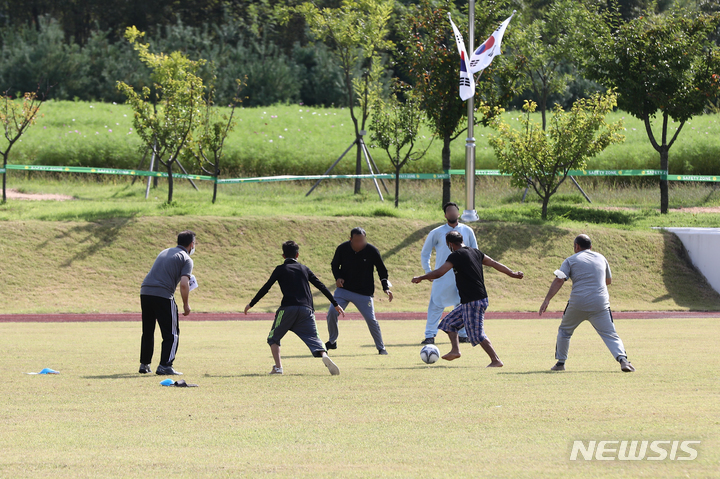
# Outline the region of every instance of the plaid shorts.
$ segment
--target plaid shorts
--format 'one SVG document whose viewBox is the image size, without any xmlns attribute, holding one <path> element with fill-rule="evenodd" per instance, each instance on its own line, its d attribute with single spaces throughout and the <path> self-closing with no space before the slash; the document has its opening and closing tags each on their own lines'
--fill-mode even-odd
<svg viewBox="0 0 720 479">
<path fill-rule="evenodd" d="M 483 299 L 459 305 L 443 318 L 439 325 L 439 329 L 446 332 L 456 332 L 465 327 L 469 339 L 472 345 L 475 346 L 488 338 L 484 332 L 483 324 L 484 320 L 484 313 L 489 305 L 488 297 Z"/>
</svg>

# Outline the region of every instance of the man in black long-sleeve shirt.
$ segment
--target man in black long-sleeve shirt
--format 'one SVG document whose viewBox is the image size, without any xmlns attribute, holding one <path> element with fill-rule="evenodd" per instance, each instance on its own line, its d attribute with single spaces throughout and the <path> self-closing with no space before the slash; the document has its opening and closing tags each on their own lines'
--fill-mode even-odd
<svg viewBox="0 0 720 479">
<path fill-rule="evenodd" d="M 243 313 L 247 314 L 250 309 L 267 294 L 275 282 L 279 283 L 283 296 L 280 307 L 277 311 L 275 319 L 267 341 L 271 348 L 275 364 L 270 374 L 283 374 L 280 352 L 280 341 L 288 331 L 292 331 L 303 340 L 315 357 L 321 357 L 324 363 L 332 375 L 339 375 L 339 369 L 328 356 L 325 348 L 317 333 L 312 295 L 309 286 L 311 284 L 321 291 L 332 304 L 333 310 L 344 316 L 344 310 L 337 303 L 328 289 L 316 276 L 311 270 L 297 261 L 299 253 L 299 246 L 293 241 L 286 241 L 282 247 L 285 260 L 283 264 L 276 267 L 269 279 L 245 308 Z"/>
<path fill-rule="evenodd" d="M 342 308 L 346 308 L 349 303 L 353 303 L 358 309 L 365 319 L 379 353 L 383 356 L 387 354 L 378 322 L 375 317 L 373 296 L 375 288 L 374 272 L 376 268 L 384 291 L 388 296 L 391 302 L 394 294 L 389 290 L 391 286 L 388 280 L 388 273 L 377 247 L 367 243 L 365 231 L 361 228 L 354 228 L 351 232 L 350 240 L 339 245 L 336 250 L 331 265 L 337 288 L 334 294 L 334 298 Z M 336 349 L 338 334 L 338 316 L 334 309 L 330 308 L 327 317 L 329 340 L 326 344 L 327 349 Z"/>
</svg>

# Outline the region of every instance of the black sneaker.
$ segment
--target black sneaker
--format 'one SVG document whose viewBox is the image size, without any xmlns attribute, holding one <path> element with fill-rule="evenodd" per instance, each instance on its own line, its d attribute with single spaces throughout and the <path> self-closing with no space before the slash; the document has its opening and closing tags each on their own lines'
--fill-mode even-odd
<svg viewBox="0 0 720 479">
<path fill-rule="evenodd" d="M 152 371 L 149 365 L 147 364 L 141 364 L 139 369 L 139 373 L 142 374 L 152 373 Z"/>
<path fill-rule="evenodd" d="M 378 354 L 381 355 L 388 355 L 388 351 L 387 353 L 386 349 L 380 349 L 382 350 L 378 350 Z"/>
<path fill-rule="evenodd" d="M 329 342 L 329 341 L 325 343 L 325 346 L 327 350 L 333 350 L 337 349 L 337 343 L 335 342 Z"/>
<path fill-rule="evenodd" d="M 434 339 L 436 338 L 432 337 L 428 337 L 430 338 L 426 338 L 419 344 L 424 345 L 433 344 L 435 343 Z"/>
<path fill-rule="evenodd" d="M 468 337 L 459 337 L 459 342 L 462 343 L 469 343 L 470 341 Z"/>
<path fill-rule="evenodd" d="M 551 366 L 551 371 L 563 371 L 565 370 L 565 366 L 564 362 L 562 362 L 558 361 L 552 368 Z"/>
<path fill-rule="evenodd" d="M 184 373 L 174 370 L 172 366 L 168 366 L 166 367 L 159 365 L 156 370 L 156 374 L 159 375 L 181 375 Z"/>
</svg>

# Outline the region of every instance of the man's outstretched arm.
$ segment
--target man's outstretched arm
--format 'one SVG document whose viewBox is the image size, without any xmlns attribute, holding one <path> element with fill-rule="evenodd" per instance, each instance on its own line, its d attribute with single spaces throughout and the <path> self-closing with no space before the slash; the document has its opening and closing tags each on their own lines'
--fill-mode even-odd
<svg viewBox="0 0 720 479">
<path fill-rule="evenodd" d="M 539 311 L 539 315 L 541 315 L 548 309 L 549 303 L 552 299 L 562 287 L 565 282 L 565 279 L 555 278 L 551 285 L 549 290 L 544 301 L 541 306 Z"/>
<path fill-rule="evenodd" d="M 413 283 L 419 283 L 424 280 L 431 280 L 439 278 L 446 274 L 454 265 L 450 262 L 446 261 L 441 267 L 426 274 L 421 276 L 414 277 L 412 280 Z"/>
<path fill-rule="evenodd" d="M 521 279 L 524 277 L 524 273 L 520 271 L 515 272 L 506 266 L 500 263 L 485 255 L 483 259 L 483 265 L 491 267 L 513 278 L 517 279 Z"/>
<path fill-rule="evenodd" d="M 244 314 L 247 315 L 249 310 L 266 295 L 277 280 L 277 274 L 275 269 L 271 276 L 268 280 L 258 292 L 252 300 L 248 303 L 244 309 Z"/>
</svg>

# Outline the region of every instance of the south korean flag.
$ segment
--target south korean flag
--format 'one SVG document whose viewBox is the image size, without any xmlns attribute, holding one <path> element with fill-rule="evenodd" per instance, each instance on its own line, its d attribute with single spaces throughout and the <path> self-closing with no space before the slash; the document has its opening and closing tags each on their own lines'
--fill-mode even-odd
<svg viewBox="0 0 720 479">
<path fill-rule="evenodd" d="M 465 101 L 473 97 L 475 90 L 475 85 L 473 76 L 469 72 L 468 63 L 468 57 L 463 37 L 452 20 L 450 14 L 448 14 L 455 38 L 461 61 L 460 64 L 459 92 L 461 100 Z"/>
</svg>

